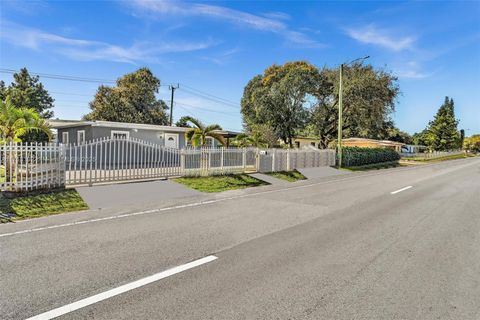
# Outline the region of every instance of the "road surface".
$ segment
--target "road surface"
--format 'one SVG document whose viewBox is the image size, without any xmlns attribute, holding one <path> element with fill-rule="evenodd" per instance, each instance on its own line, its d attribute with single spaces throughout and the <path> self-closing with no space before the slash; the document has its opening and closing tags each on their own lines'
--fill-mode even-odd
<svg viewBox="0 0 480 320">
<path fill-rule="evenodd" d="M 113 212 L 68 214 L 0 226 L 0 319 L 50 319 L 57 315 L 61 319 L 480 319 L 480 158 L 473 158 L 411 168 L 400 168 L 345 175 L 278 186 L 272 186 L 193 198 L 191 203 L 166 203 L 164 208 L 117 213 Z"/>
</svg>

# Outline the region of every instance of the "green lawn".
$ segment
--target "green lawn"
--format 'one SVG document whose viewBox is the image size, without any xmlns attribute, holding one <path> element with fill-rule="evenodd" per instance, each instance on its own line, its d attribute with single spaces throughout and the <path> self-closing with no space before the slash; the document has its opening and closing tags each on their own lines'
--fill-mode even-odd
<svg viewBox="0 0 480 320">
<path fill-rule="evenodd" d="M 266 173 L 266 174 L 279 179 L 285 180 L 290 182 L 294 182 L 299 180 L 303 180 L 307 179 L 304 175 L 299 172 L 295 170 L 293 171 L 286 171 L 272 172 Z"/>
<path fill-rule="evenodd" d="M 10 213 L 14 213 L 17 215 L 11 219 L 16 220 L 42 216 L 63 213 L 63 212 L 78 211 L 88 209 L 88 207 L 76 190 L 72 189 L 63 190 L 53 191 L 49 193 L 32 195 L 23 195 L 11 199 L 5 198 L 0 198 L 0 214 Z"/>
<path fill-rule="evenodd" d="M 186 177 L 174 179 L 177 182 L 185 185 L 193 189 L 203 192 L 218 192 L 236 189 L 259 186 L 264 185 L 268 185 L 268 183 L 257 179 L 250 176 L 246 174 L 233 174 L 229 175 L 210 176 L 204 177 Z"/>
<path fill-rule="evenodd" d="M 402 166 L 398 161 L 393 161 L 389 162 L 386 162 L 361 166 L 351 167 L 343 167 L 342 169 L 350 171 L 365 171 L 382 169 L 395 167 Z"/>
</svg>

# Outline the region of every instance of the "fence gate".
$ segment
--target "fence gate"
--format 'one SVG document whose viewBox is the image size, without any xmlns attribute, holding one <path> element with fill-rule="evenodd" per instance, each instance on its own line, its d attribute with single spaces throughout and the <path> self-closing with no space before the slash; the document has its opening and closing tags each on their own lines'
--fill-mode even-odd
<svg viewBox="0 0 480 320">
<path fill-rule="evenodd" d="M 182 165 L 179 149 L 165 147 L 151 143 L 135 139 L 125 139 L 119 138 L 113 139 L 105 138 L 81 144 L 64 145 L 66 179 L 66 183 L 72 185 L 120 181 L 124 181 L 140 179 L 149 179 L 180 175 Z"/>
</svg>

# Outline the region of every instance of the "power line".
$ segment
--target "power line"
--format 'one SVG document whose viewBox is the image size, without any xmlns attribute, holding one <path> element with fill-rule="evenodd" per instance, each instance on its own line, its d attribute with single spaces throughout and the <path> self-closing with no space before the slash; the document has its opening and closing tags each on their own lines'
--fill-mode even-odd
<svg viewBox="0 0 480 320">
<path fill-rule="evenodd" d="M 196 89 L 190 86 L 183 84 L 182 83 L 182 87 L 184 87 L 188 89 L 199 93 L 204 95 L 209 96 L 216 99 L 226 101 L 224 102 L 229 103 L 238 106 L 238 103 L 231 100 L 226 99 L 212 94 L 206 92 L 201 90 Z"/>
<path fill-rule="evenodd" d="M 223 114 L 230 116 L 237 116 L 238 114 L 236 111 L 234 115 L 233 111 L 229 112 L 223 111 L 214 110 L 197 106 L 195 105 L 188 104 L 181 102 L 176 101 L 174 104 L 177 105 L 182 105 L 188 107 L 194 108 L 200 110 L 216 113 Z M 167 102 L 171 102 L 171 100 L 164 100 Z"/>
<path fill-rule="evenodd" d="M 219 97 L 214 96 L 195 91 L 182 87 L 181 89 L 188 93 L 199 96 L 205 99 L 210 100 L 228 107 L 233 108 L 238 110 L 240 107 L 240 105 L 234 103 Z"/>
<path fill-rule="evenodd" d="M 230 114 L 224 113 L 220 111 L 211 110 L 203 108 L 195 107 L 192 108 L 197 109 L 200 111 L 209 112 L 219 114 L 226 116 L 233 117 L 237 118 L 237 116 Z M 178 105 L 182 105 L 183 104 L 179 104 L 175 103 L 178 107 Z"/>
<path fill-rule="evenodd" d="M 83 82 L 100 83 L 116 83 L 116 81 L 114 80 L 103 79 L 91 78 L 81 77 L 66 75 L 50 74 L 42 73 L 30 72 L 29 70 L 29 74 L 36 75 L 40 77 L 52 79 L 62 80 L 75 81 Z M 14 74 L 19 72 L 18 70 L 10 69 L 6 69 L 0 68 L 0 73 Z"/>
<path fill-rule="evenodd" d="M 89 97 L 93 97 L 94 95 L 81 94 L 73 93 L 61 92 L 53 91 L 49 91 L 49 93 L 56 94 L 65 95 L 82 96 Z"/>
<path fill-rule="evenodd" d="M 29 74 L 34 75 L 45 78 L 52 79 L 60 80 L 75 81 L 83 82 L 98 83 L 105 83 L 116 84 L 117 80 L 105 79 L 93 78 L 73 76 L 71 75 L 63 75 L 55 74 L 41 73 L 33 72 L 29 71 Z M 0 69 L 0 73 L 13 74 L 20 72 L 20 70 L 1 68 Z M 159 85 L 162 87 L 166 87 L 170 85 L 168 85 Z"/>
</svg>

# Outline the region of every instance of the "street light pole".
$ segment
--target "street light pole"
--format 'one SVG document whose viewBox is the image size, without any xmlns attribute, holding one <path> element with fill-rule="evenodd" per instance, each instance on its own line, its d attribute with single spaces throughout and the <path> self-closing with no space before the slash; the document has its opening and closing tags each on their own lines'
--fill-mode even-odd
<svg viewBox="0 0 480 320">
<path fill-rule="evenodd" d="M 366 56 L 361 58 L 356 59 L 348 63 L 340 65 L 339 80 L 339 94 L 338 103 L 339 107 L 338 112 L 338 134 L 337 138 L 338 160 L 338 167 L 341 168 L 342 166 L 342 161 L 343 155 L 342 148 L 343 126 L 343 74 L 344 66 L 351 64 L 358 61 L 362 61 L 370 57 Z"/>
</svg>

